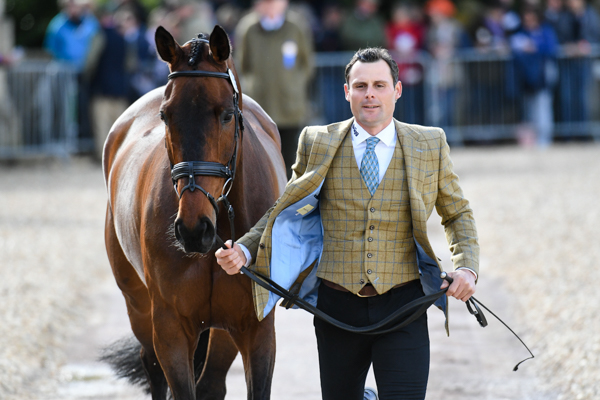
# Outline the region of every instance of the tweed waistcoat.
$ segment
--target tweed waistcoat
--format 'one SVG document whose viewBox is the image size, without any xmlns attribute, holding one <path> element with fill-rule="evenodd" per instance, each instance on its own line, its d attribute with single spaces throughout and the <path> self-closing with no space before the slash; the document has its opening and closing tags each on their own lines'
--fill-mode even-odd
<svg viewBox="0 0 600 400">
<path fill-rule="evenodd" d="M 383 179 L 372 197 L 360 175 L 354 153 L 351 135 L 347 135 L 333 160 L 321 192 L 320 207 L 324 233 L 323 244 L 323 252 L 316 276 L 341 285 L 355 294 L 368 282 L 372 283 L 379 294 L 384 293 L 395 285 L 419 278 L 413 234 L 408 186 L 403 155 L 401 147 L 397 142 L 392 160 Z"/>
</svg>

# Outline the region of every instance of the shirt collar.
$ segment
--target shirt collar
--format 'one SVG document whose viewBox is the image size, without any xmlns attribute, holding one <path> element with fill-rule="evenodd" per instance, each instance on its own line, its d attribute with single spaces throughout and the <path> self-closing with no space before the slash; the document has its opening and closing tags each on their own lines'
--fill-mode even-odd
<svg viewBox="0 0 600 400">
<path fill-rule="evenodd" d="M 387 126 L 374 137 L 376 137 L 387 146 L 393 146 L 396 144 L 397 138 L 394 121 L 393 118 L 389 125 Z M 365 141 L 372 136 L 365 130 L 355 121 L 352 125 L 352 140 L 355 144 L 359 144 Z"/>
</svg>

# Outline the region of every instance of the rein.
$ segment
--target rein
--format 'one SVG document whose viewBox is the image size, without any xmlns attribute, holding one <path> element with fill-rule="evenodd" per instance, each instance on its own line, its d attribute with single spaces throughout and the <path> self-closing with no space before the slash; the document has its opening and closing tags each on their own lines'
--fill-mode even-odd
<svg viewBox="0 0 600 400">
<path fill-rule="evenodd" d="M 287 310 L 294 305 L 312 314 L 316 317 L 336 327 L 349 332 L 372 335 L 383 334 L 399 330 L 413 322 L 421 316 L 432 305 L 447 292 L 448 287 L 437 292 L 414 300 L 399 309 L 378 323 L 363 327 L 356 327 L 337 320 L 326 314 L 291 291 L 284 288 L 266 276 L 242 266 L 240 271 L 261 287 L 283 298 L 282 304 Z M 507 328 L 521 343 L 531 355 L 515 365 L 512 371 L 517 371 L 519 366 L 524 362 L 535 357 L 529 348 L 513 330 L 493 312 L 472 295 L 465 304 L 470 314 L 474 315 L 481 327 L 486 327 L 488 323 L 486 318 L 479 306 L 484 308 Z M 454 280 L 445 272 L 441 272 L 440 277 L 451 284 Z M 220 237 L 216 234 L 216 243 L 225 250 L 228 248 Z M 230 215 L 230 222 L 233 231 L 233 217 Z M 410 311 L 414 312 L 407 317 Z"/>
</svg>

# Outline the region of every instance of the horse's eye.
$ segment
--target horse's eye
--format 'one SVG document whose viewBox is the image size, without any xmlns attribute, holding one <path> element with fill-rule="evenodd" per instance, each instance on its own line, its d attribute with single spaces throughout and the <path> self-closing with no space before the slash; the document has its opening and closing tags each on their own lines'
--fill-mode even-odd
<svg viewBox="0 0 600 400">
<path fill-rule="evenodd" d="M 223 120 L 226 124 L 227 123 L 231 121 L 234 117 L 234 113 L 233 112 L 229 112 L 225 114 L 224 113 Z"/>
<path fill-rule="evenodd" d="M 166 119 L 165 115 L 163 111 L 160 111 L 159 114 L 160 119 L 164 122 L 166 123 Z"/>
</svg>

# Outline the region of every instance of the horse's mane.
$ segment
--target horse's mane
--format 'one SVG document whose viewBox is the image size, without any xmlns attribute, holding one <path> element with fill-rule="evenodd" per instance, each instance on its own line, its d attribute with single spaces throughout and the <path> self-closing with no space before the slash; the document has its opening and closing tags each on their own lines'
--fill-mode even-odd
<svg viewBox="0 0 600 400">
<path fill-rule="evenodd" d="M 196 38 L 194 38 L 186 43 L 191 43 L 190 57 L 188 61 L 188 66 L 194 67 L 198 64 L 199 60 L 200 51 L 201 43 L 206 43 L 209 39 L 209 35 L 203 33 L 199 33 Z"/>
</svg>

